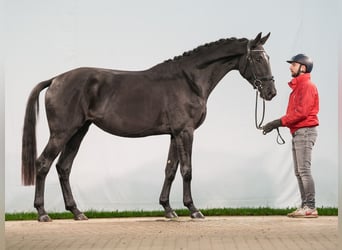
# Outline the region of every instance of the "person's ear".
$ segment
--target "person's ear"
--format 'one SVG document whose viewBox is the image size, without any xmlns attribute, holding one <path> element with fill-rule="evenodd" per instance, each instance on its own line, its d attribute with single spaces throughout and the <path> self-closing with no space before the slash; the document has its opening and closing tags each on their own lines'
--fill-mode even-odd
<svg viewBox="0 0 342 250">
<path fill-rule="evenodd" d="M 300 72 L 305 73 L 306 71 L 306 66 L 305 65 L 301 65 Z"/>
</svg>

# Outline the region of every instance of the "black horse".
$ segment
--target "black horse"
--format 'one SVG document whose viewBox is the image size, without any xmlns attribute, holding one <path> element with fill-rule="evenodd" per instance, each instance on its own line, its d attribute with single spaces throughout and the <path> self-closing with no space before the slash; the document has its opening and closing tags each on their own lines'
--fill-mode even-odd
<svg viewBox="0 0 342 250">
<path fill-rule="evenodd" d="M 52 221 L 44 208 L 44 197 L 45 179 L 55 158 L 60 154 L 56 166 L 63 194 L 66 209 L 72 212 L 76 220 L 84 220 L 88 218 L 77 207 L 73 197 L 69 181 L 72 164 L 82 140 L 92 123 L 111 134 L 126 137 L 143 137 L 152 135 L 169 134 L 171 139 L 165 174 L 165 178 L 160 197 L 160 203 L 164 208 L 166 218 L 178 217 L 168 202 L 170 191 L 179 163 L 183 182 L 183 203 L 190 211 L 192 218 L 203 218 L 202 214 L 194 205 L 191 193 L 192 165 L 191 159 L 194 130 L 202 124 L 206 115 L 206 106 L 209 95 L 221 79 L 231 70 L 239 70 L 240 74 L 260 93 L 261 99 L 270 100 L 276 95 L 276 91 L 268 57 L 263 47 L 270 34 L 263 37 L 260 32 L 255 39 L 224 39 L 200 46 L 193 50 L 159 64 L 145 71 L 124 71 L 96 68 L 81 68 L 75 69 L 38 84 L 31 92 L 26 108 L 22 144 L 22 181 L 24 185 L 36 185 L 34 205 L 38 212 L 38 221 Z M 49 141 L 41 154 L 37 159 L 36 138 L 36 123 L 39 106 L 38 100 L 39 94 L 45 88 L 47 88 L 45 99 L 46 111 L 50 133 Z"/>
</svg>

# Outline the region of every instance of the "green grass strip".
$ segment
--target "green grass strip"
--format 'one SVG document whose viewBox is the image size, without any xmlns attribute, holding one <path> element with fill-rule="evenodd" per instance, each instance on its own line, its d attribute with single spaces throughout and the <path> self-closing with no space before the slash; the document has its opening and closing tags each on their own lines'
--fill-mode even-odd
<svg viewBox="0 0 342 250">
<path fill-rule="evenodd" d="M 201 209 L 201 212 L 206 216 L 283 216 L 288 214 L 286 213 L 292 212 L 296 208 L 283 208 L 285 209 L 277 208 L 260 207 L 258 208 L 223 208 L 205 209 Z M 83 213 L 90 219 L 95 218 L 119 218 L 142 217 L 164 217 L 164 211 L 146 211 L 142 210 L 130 211 L 99 211 L 91 210 Z M 27 213 L 24 212 L 20 213 L 5 213 L 5 220 L 8 221 L 33 220 L 37 220 L 37 213 L 31 212 Z M 322 208 L 317 208 L 317 209 L 320 216 L 338 216 L 338 209 L 331 207 Z M 50 212 L 49 215 L 52 219 L 73 219 L 73 215 L 69 212 L 55 213 L 57 212 Z M 189 211 L 186 209 L 177 209 L 176 212 L 179 216 L 189 216 Z"/>
</svg>

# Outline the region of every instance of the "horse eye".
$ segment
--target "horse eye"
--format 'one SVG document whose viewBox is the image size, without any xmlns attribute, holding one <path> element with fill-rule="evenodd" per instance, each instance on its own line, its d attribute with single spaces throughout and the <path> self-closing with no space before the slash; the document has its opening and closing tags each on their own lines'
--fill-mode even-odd
<svg viewBox="0 0 342 250">
<path fill-rule="evenodd" d="M 261 62 L 262 61 L 262 57 L 260 56 L 256 58 L 257 63 L 258 62 Z"/>
</svg>

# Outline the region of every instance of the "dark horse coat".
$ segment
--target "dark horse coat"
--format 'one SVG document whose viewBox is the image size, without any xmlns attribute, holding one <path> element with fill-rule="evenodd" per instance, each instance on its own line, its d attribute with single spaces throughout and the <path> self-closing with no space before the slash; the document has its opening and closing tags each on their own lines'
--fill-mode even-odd
<svg viewBox="0 0 342 250">
<path fill-rule="evenodd" d="M 166 61 L 144 71 L 124 71 L 96 68 L 81 68 L 75 69 L 38 84 L 32 91 L 27 103 L 23 133 L 22 156 L 22 176 L 24 186 L 36 184 L 34 205 L 37 210 L 40 221 L 51 221 L 44 208 L 44 193 L 45 179 L 54 159 L 60 155 L 56 165 L 60 180 L 66 208 L 72 212 L 76 219 L 86 219 L 83 213 L 78 210 L 71 191 L 69 177 L 73 160 L 78 150 L 82 140 L 92 123 L 111 134 L 127 137 L 141 137 L 162 134 L 171 134 L 171 140 L 165 173 L 165 179 L 160 198 L 160 204 L 164 207 L 166 217 L 171 218 L 177 216 L 170 206 L 169 201 L 170 188 L 179 164 L 183 179 L 184 199 L 184 205 L 188 207 L 193 218 L 200 218 L 204 217 L 193 204 L 190 185 L 192 173 L 191 156 L 194 130 L 200 126 L 206 117 L 206 103 L 211 92 L 222 78 L 231 70 L 239 70 L 240 74 L 251 83 L 254 88 L 258 89 L 262 98 L 269 100 L 276 94 L 268 58 L 262 46 L 270 35 L 261 38 L 261 32 L 254 40 L 230 38 L 204 45 L 171 60 Z M 50 135 L 49 141 L 41 154 L 37 159 L 35 130 L 39 93 L 47 87 L 45 103 Z"/>
</svg>

